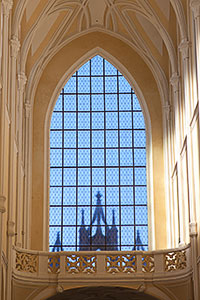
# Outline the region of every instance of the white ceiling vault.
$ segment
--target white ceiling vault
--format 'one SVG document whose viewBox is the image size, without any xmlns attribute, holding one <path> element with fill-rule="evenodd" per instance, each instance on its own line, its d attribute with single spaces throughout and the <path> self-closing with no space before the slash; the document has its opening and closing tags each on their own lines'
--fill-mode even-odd
<svg viewBox="0 0 200 300">
<path fill-rule="evenodd" d="M 12 36 L 19 40 L 21 46 L 19 71 L 26 74 L 27 78 L 34 78 L 34 73 L 46 63 L 56 52 L 73 39 L 88 32 L 101 31 L 117 37 L 125 41 L 138 52 L 160 78 L 166 83 L 168 78 L 168 73 L 165 61 L 170 62 L 172 73 L 177 74 L 177 55 L 176 51 L 177 47 L 177 27 L 180 34 L 180 41 L 187 40 L 186 22 L 185 18 L 186 0 L 33 0 L 13 0 L 13 17 Z"/>
</svg>

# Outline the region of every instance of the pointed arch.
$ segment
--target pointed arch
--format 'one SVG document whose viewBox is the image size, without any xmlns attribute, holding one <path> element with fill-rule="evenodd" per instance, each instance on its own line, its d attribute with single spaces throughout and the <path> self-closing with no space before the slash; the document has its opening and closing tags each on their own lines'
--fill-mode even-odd
<svg viewBox="0 0 200 300">
<path fill-rule="evenodd" d="M 141 58 L 130 46 L 115 38 L 106 36 L 102 33 L 95 34 L 91 33 L 72 42 L 58 52 L 44 68 L 38 83 L 34 99 L 32 117 L 30 127 L 33 123 L 33 133 L 30 148 L 33 144 L 31 180 L 29 187 L 32 191 L 32 206 L 32 220 L 30 224 L 32 232 L 32 238 L 31 242 L 32 248 L 41 249 L 47 250 L 48 246 L 48 230 L 44 228 L 48 222 L 48 192 L 48 175 L 46 161 L 49 161 L 48 152 L 48 132 L 50 124 L 50 115 L 53 108 L 53 104 L 59 96 L 60 90 L 65 83 L 72 75 L 83 63 L 94 55 L 98 54 L 103 56 L 119 70 L 125 77 L 134 89 L 136 94 L 140 101 L 146 122 L 148 122 L 148 114 L 145 114 L 145 105 L 149 114 L 150 126 L 146 123 L 146 127 L 150 129 L 149 140 L 149 151 L 150 163 L 146 164 L 153 166 L 149 169 L 147 178 L 150 183 L 150 198 L 159 201 L 159 205 L 154 206 L 154 202 L 150 200 L 149 213 L 150 226 L 152 233 L 152 238 L 148 238 L 152 243 L 156 240 L 155 235 L 163 236 L 157 240 L 157 247 L 163 248 L 165 245 L 165 221 L 160 222 L 160 211 L 165 207 L 164 186 L 163 139 L 162 107 L 158 87 L 151 71 Z M 149 249 L 154 249 L 154 244 L 150 245 Z M 154 192 L 158 187 L 159 193 Z M 41 152 L 45 154 L 41 158 Z M 156 218 L 153 217 L 156 213 Z"/>
<path fill-rule="evenodd" d="M 45 173 L 44 196 L 45 205 L 44 214 L 44 236 L 46 237 L 43 246 L 46 251 L 48 248 L 48 230 L 47 226 L 48 222 L 49 200 L 48 193 L 49 195 L 49 182 L 50 178 L 49 167 L 49 154 L 47 155 L 49 148 L 49 131 L 52 113 L 60 92 L 67 82 L 78 69 L 85 64 L 90 59 L 91 59 L 97 55 L 99 55 L 105 59 L 109 62 L 123 75 L 130 85 L 134 90 L 139 100 L 142 110 L 145 122 L 146 134 L 147 163 L 147 195 L 148 203 L 149 237 L 148 236 L 149 244 L 149 249 L 154 249 L 155 247 L 154 242 L 155 238 L 154 227 L 154 218 L 153 214 L 154 210 L 153 197 L 153 186 L 152 163 L 152 159 L 151 122 L 149 112 L 143 95 L 135 80 L 122 64 L 111 55 L 103 49 L 98 46 L 90 51 L 85 55 L 78 60 L 76 62 L 63 76 L 56 87 L 49 103 L 48 110 L 46 115 L 45 124 L 45 146 L 44 153 Z"/>
</svg>

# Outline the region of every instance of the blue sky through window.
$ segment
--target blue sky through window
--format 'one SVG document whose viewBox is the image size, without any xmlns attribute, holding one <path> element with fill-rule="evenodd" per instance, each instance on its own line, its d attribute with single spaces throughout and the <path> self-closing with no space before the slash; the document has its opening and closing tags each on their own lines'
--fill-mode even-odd
<svg viewBox="0 0 200 300">
<path fill-rule="evenodd" d="M 55 105 L 52 116 L 50 132 L 50 206 L 49 229 L 49 245 L 52 252 L 58 233 L 61 244 L 60 250 L 71 251 L 80 249 L 81 229 L 88 230 L 90 245 L 90 250 L 93 250 L 92 239 L 99 226 L 103 235 L 106 236 L 111 228 L 115 228 L 117 238 L 114 243 L 113 248 L 119 250 L 148 249 L 147 189 L 146 184 L 146 141 L 144 117 L 138 100 L 133 90 L 127 81 L 115 67 L 100 56 L 95 56 L 81 67 L 68 81 L 62 90 Z M 105 221 L 101 219 L 100 224 L 91 223 L 96 210 L 98 190 L 101 195 L 101 205 Z M 89 248 L 83 245 L 82 250 Z M 111 248 L 104 245 L 106 250 Z"/>
</svg>

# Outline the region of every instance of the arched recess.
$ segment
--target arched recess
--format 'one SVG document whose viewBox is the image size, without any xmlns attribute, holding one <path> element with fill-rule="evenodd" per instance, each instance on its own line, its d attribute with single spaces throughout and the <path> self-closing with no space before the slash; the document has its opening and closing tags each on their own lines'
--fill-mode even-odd
<svg viewBox="0 0 200 300">
<path fill-rule="evenodd" d="M 48 168 L 46 164 L 49 160 L 47 148 L 49 139 L 47 131 L 50 125 L 50 113 L 63 85 L 82 64 L 95 54 L 99 54 L 104 56 L 109 61 L 121 72 L 133 87 L 141 103 L 145 117 L 145 121 L 151 123 L 151 133 L 149 136 L 149 144 L 153 145 L 149 152 L 152 156 L 152 172 L 149 172 L 149 180 L 151 179 L 151 188 L 152 194 L 151 198 L 154 199 L 154 206 L 150 204 L 151 210 L 151 228 L 155 227 L 154 234 L 151 240 L 157 242 L 151 248 L 166 248 L 166 224 L 164 174 L 163 151 L 163 128 L 161 100 L 156 82 L 150 70 L 141 58 L 131 47 L 120 40 L 102 33 L 91 33 L 83 37 L 78 38 L 61 49 L 52 59 L 44 69 L 37 88 L 35 96 L 32 119 L 33 129 L 32 134 L 32 196 L 30 225 L 31 233 L 31 249 L 47 249 L 48 232 L 45 229 L 48 223 L 48 176 L 47 172 Z M 149 117 L 145 111 L 149 113 Z"/>
<path fill-rule="evenodd" d="M 85 287 L 66 290 L 62 293 L 58 294 L 47 299 L 48 300 L 59 300 L 70 299 L 79 300 L 84 299 L 82 300 L 90 299 L 105 300 L 109 299 L 118 300 L 122 299 L 124 296 L 126 299 L 139 300 L 157 300 L 159 299 L 152 296 L 136 290 L 130 288 L 118 287 L 99 286 L 97 287 Z"/>
<path fill-rule="evenodd" d="M 153 204 L 153 192 L 152 163 L 152 154 L 151 131 L 151 122 L 147 106 L 143 95 L 141 91 L 133 77 L 113 56 L 108 53 L 102 48 L 96 47 L 90 51 L 85 55 L 78 60 L 64 75 L 59 82 L 53 94 L 49 104 L 48 109 L 45 120 L 45 132 L 44 165 L 45 170 L 44 197 L 44 227 L 43 225 L 45 239 L 44 241 L 43 248 L 48 251 L 49 234 L 49 230 L 48 226 L 49 222 L 49 197 L 50 167 L 49 150 L 50 146 L 49 139 L 49 134 L 52 115 L 53 110 L 56 103 L 58 99 L 58 96 L 68 80 L 76 71 L 90 59 L 95 56 L 99 55 L 104 58 L 108 61 L 128 80 L 139 100 L 142 109 L 145 122 L 146 134 L 146 141 L 147 163 L 147 176 L 148 208 L 148 233 L 149 249 L 154 248 L 154 242 L 155 238 L 154 229 Z"/>
</svg>

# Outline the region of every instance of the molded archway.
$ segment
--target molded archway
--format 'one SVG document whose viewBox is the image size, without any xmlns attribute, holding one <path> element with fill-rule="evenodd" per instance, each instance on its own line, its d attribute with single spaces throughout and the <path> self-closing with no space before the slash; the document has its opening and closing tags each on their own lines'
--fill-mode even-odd
<svg viewBox="0 0 200 300">
<path fill-rule="evenodd" d="M 103 33 L 98 32 L 96 33 L 90 33 L 73 41 L 61 49 L 52 59 L 44 69 L 37 88 L 34 101 L 32 120 L 33 127 L 32 146 L 32 206 L 31 210 L 32 220 L 30 224 L 31 228 L 31 249 L 45 249 L 46 241 L 48 236 L 44 229 L 44 224 L 48 223 L 46 211 L 48 199 L 48 190 L 44 187 L 48 187 L 48 176 L 46 176 L 46 162 L 50 160 L 47 154 L 48 140 L 47 132 L 49 115 L 63 85 L 82 64 L 96 54 L 102 55 L 116 67 L 126 78 L 133 87 L 137 95 L 147 119 L 147 112 L 149 112 L 149 117 L 151 125 L 151 135 L 149 138 L 152 145 L 151 153 L 152 157 L 152 172 L 148 175 L 152 180 L 152 193 L 154 200 L 154 206 L 149 206 L 151 211 L 152 219 L 150 226 L 155 226 L 155 236 L 151 238 L 157 242 L 152 248 L 166 248 L 166 226 L 164 178 L 163 145 L 163 124 L 161 99 L 156 81 L 151 71 L 141 58 L 131 47 L 120 40 Z M 44 157 L 41 153 L 45 153 Z"/>
<path fill-rule="evenodd" d="M 108 299 L 117 300 L 125 299 L 128 300 L 158 300 L 158 299 L 154 297 L 134 289 L 127 288 L 121 287 L 111 287 L 99 286 L 97 287 L 86 287 L 74 289 L 67 290 L 62 293 L 58 294 L 55 296 L 49 298 L 46 300 L 66 300 L 70 299 L 75 300 L 84 300 L 88 299 L 93 300 L 110 300 Z"/>
</svg>

